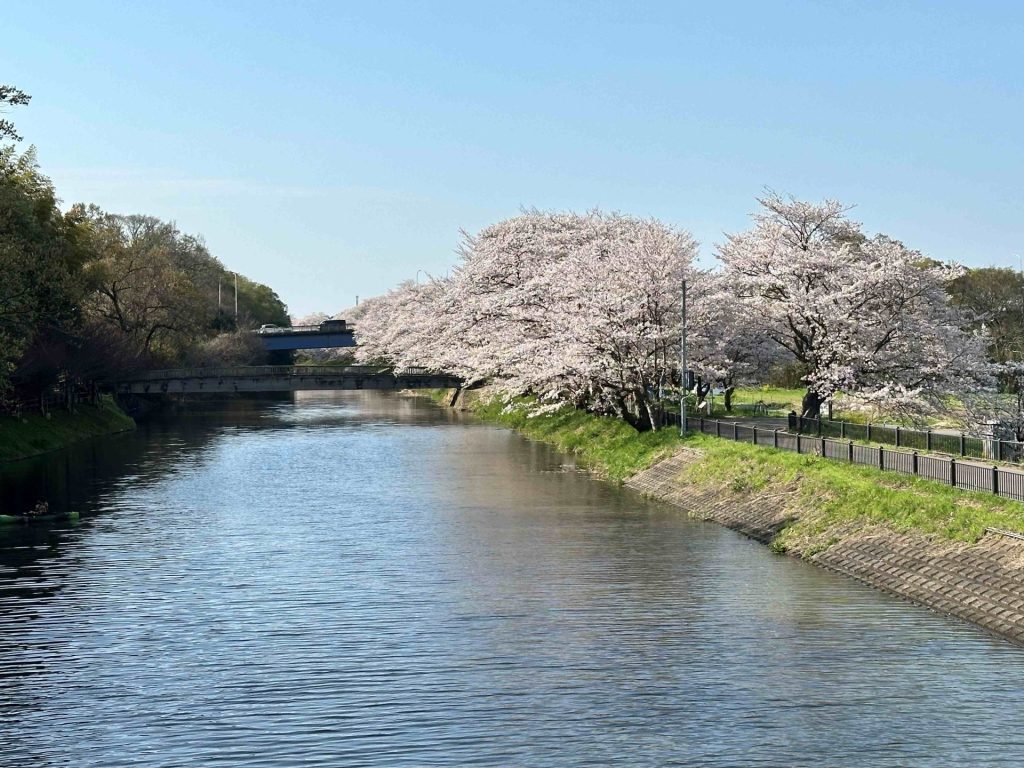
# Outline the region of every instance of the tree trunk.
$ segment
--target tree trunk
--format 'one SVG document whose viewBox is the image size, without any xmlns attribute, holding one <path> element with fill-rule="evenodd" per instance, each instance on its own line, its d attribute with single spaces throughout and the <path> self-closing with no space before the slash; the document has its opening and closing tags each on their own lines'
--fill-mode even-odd
<svg viewBox="0 0 1024 768">
<path fill-rule="evenodd" d="M 650 423 L 652 431 L 656 431 L 659 427 L 660 417 L 662 412 L 660 408 L 656 409 L 653 409 L 649 401 L 644 401 L 644 410 Z"/>
<path fill-rule="evenodd" d="M 802 399 L 802 411 L 801 416 L 804 418 L 816 419 L 820 418 L 821 406 L 825 399 L 818 393 L 809 389 Z"/>
<path fill-rule="evenodd" d="M 697 377 L 695 392 L 698 403 L 706 399 L 712 387 L 713 382 L 702 380 L 704 379 Z"/>
<path fill-rule="evenodd" d="M 641 399 L 634 397 L 633 399 L 636 405 L 636 413 L 624 400 L 624 398 L 620 398 L 621 416 L 627 423 L 639 432 L 646 432 L 652 429 L 652 421 L 647 407 L 646 398 Z"/>
<path fill-rule="evenodd" d="M 732 412 L 732 400 L 735 389 L 734 385 L 725 387 L 723 396 L 724 398 L 724 406 L 727 412 Z"/>
</svg>

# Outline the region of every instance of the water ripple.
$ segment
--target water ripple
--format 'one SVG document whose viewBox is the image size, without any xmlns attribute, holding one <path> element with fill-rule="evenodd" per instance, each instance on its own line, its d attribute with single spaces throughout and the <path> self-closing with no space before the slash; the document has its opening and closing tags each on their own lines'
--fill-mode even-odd
<svg viewBox="0 0 1024 768">
<path fill-rule="evenodd" d="M 677 513 L 566 470 L 563 457 L 501 430 L 466 423 L 422 404 L 390 397 L 352 394 L 246 407 L 157 426 L 56 468 L 61 459 L 0 479 L 6 489 L 28 484 L 83 512 L 80 523 L 0 533 L 0 766 L 419 766 L 442 765 L 974 766 L 1019 765 L 1024 757 L 1024 655 L 1018 648 L 952 621 L 769 551 L 717 526 L 683 520 Z"/>
</svg>

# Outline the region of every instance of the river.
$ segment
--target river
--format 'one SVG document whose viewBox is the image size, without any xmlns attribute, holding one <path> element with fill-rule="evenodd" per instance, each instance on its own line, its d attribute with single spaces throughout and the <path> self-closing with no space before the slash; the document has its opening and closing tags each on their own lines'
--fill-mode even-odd
<svg viewBox="0 0 1024 768">
<path fill-rule="evenodd" d="M 714 524 L 689 521 L 671 509 L 594 480 L 548 447 L 414 399 L 367 393 L 340 393 L 273 402 L 222 405 L 145 424 L 135 433 L 92 442 L 0 470 L 0 491 L 7 506 L 45 495 L 54 507 L 81 510 L 78 523 L 0 529 L 0 766 L 382 766 L 461 765 L 798 766 L 1021 765 L 1024 758 L 1024 650 L 977 630 L 764 548 Z"/>
</svg>

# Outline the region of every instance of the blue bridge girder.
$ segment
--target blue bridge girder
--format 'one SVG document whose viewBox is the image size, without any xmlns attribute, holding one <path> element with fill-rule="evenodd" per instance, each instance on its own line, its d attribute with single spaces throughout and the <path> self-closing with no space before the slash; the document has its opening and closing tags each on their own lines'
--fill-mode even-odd
<svg viewBox="0 0 1024 768">
<path fill-rule="evenodd" d="M 314 326 L 313 329 L 279 329 L 269 332 L 256 332 L 265 350 L 270 351 L 286 351 L 306 349 L 357 347 L 352 329 L 342 331 L 321 331 Z"/>
</svg>

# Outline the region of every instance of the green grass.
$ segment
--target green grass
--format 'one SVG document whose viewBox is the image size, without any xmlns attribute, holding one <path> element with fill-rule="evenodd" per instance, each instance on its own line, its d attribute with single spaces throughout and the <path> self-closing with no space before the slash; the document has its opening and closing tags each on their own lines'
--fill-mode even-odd
<svg viewBox="0 0 1024 768">
<path fill-rule="evenodd" d="M 785 388 L 766 386 L 737 388 L 733 396 L 733 412 L 727 412 L 724 407 L 724 398 L 718 395 L 714 401 L 713 416 L 724 416 L 737 417 L 753 415 L 753 406 L 762 401 L 771 416 L 785 416 L 791 411 L 798 414 L 802 412 L 802 399 L 806 391 L 802 388 Z M 911 428 L 923 426 L 944 427 L 963 425 L 963 407 L 959 400 L 951 397 L 942 413 L 915 420 L 895 415 L 873 415 L 867 412 L 850 410 L 843 407 L 842 395 L 838 394 L 833 411 L 833 420 L 859 424 L 865 424 L 872 421 L 882 424 L 899 425 Z"/>
<path fill-rule="evenodd" d="M 712 489 L 741 501 L 762 494 L 770 504 L 783 505 L 792 518 L 773 543 L 773 548 L 809 556 L 838 540 L 878 526 L 966 542 L 978 541 L 988 527 L 1024 532 L 1024 504 L 986 494 L 963 491 L 932 481 L 806 455 L 800 455 L 698 434 L 682 438 L 672 429 L 640 434 L 620 420 L 566 408 L 547 415 L 532 417 L 522 403 L 510 410 L 496 400 L 475 403 L 474 412 L 484 420 L 513 428 L 530 438 L 549 442 L 560 450 L 577 455 L 599 474 L 617 483 L 684 447 L 698 450 L 701 456 L 680 476 L 680 483 L 702 490 Z"/>
<path fill-rule="evenodd" d="M 752 405 L 763 401 L 770 411 L 778 411 L 784 414 L 792 410 L 800 414 L 803 395 L 806 390 L 802 389 L 793 389 L 766 386 L 762 387 L 737 388 L 733 396 L 733 406 Z M 716 397 L 716 406 L 721 406 L 724 398 Z"/>
<path fill-rule="evenodd" d="M 11 461 L 59 449 L 80 439 L 134 429 L 135 422 L 118 407 L 110 396 L 102 396 L 97 406 L 79 405 L 74 413 L 56 409 L 48 415 L 34 413 L 17 417 L 6 415 L 0 416 L 0 462 Z"/>
<path fill-rule="evenodd" d="M 424 389 L 416 391 L 418 395 L 426 397 L 438 405 L 447 405 L 448 401 L 452 394 L 453 390 L 449 389 Z"/>
<path fill-rule="evenodd" d="M 733 395 L 733 412 L 727 412 L 724 407 L 724 399 L 720 396 L 716 397 L 713 415 L 743 416 L 753 414 L 753 406 L 759 403 L 764 403 L 770 416 L 784 416 L 792 411 L 798 414 L 802 412 L 802 400 L 806 390 L 802 388 L 786 388 L 766 386 L 737 388 Z M 869 420 L 867 414 L 844 410 L 837 406 L 833 412 L 834 419 L 860 423 L 865 423 Z"/>
<path fill-rule="evenodd" d="M 1024 532 L 1024 504 L 988 494 L 961 491 L 938 482 L 810 456 L 774 450 L 697 434 L 687 439 L 686 444 L 702 451 L 703 457 L 685 471 L 682 481 L 696 486 L 715 487 L 740 497 L 758 494 L 788 497 L 786 503 L 793 511 L 796 519 L 779 534 L 775 547 L 804 551 L 832 537 L 836 531 L 853 532 L 867 525 L 883 525 L 899 531 L 913 531 L 959 541 L 977 541 L 988 526 Z"/>
</svg>

